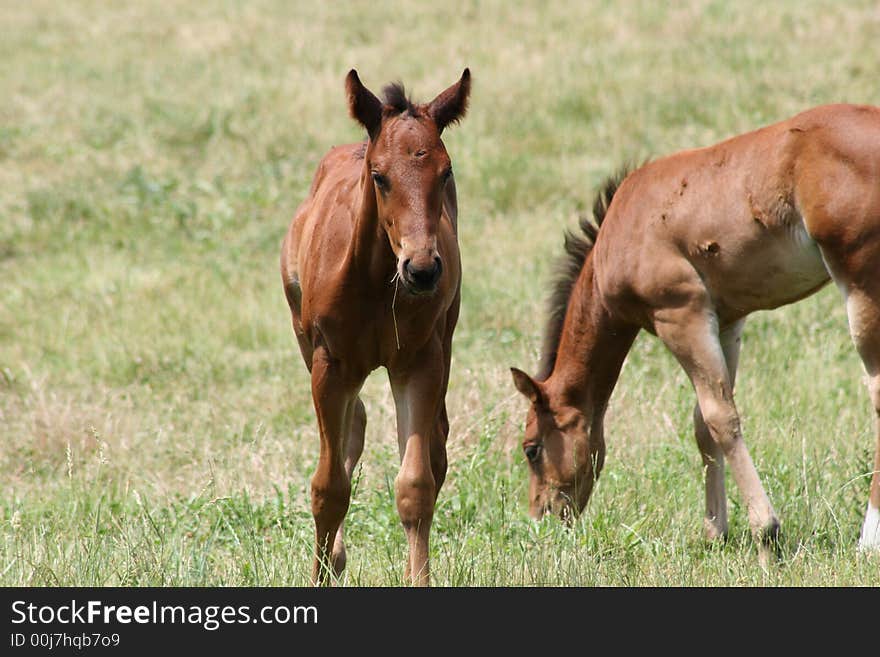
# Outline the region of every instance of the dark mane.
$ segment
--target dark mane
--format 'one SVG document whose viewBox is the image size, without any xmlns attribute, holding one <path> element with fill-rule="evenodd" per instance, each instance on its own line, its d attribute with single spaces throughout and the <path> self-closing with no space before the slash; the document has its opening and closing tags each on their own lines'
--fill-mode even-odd
<svg viewBox="0 0 880 657">
<path fill-rule="evenodd" d="M 565 254 L 558 264 L 557 273 L 552 292 L 548 300 L 548 317 L 542 344 L 540 365 L 536 380 L 543 381 L 550 376 L 555 365 L 559 343 L 570 298 L 577 279 L 589 253 L 596 241 L 598 233 L 612 199 L 619 186 L 630 173 L 631 168 L 627 166 L 620 169 L 605 180 L 597 192 L 592 209 L 593 221 L 587 216 L 580 217 L 579 225 L 582 235 L 566 230 L 564 236 L 564 246 Z"/>
<path fill-rule="evenodd" d="M 413 103 L 411 99 L 407 97 L 403 84 L 398 82 L 387 85 L 383 89 L 383 94 L 385 107 L 385 111 L 394 115 L 407 113 L 413 117 L 418 116 L 418 106 Z"/>
</svg>

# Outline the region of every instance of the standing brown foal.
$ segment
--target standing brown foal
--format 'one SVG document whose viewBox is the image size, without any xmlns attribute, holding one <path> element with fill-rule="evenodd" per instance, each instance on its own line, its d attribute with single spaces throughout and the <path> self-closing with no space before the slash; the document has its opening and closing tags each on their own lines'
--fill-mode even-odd
<svg viewBox="0 0 880 657">
<path fill-rule="evenodd" d="M 787 120 L 706 148 L 682 152 L 644 165 L 623 180 L 610 180 L 595 204 L 594 215 L 601 230 L 584 221 L 585 238 L 567 237 L 567 273 L 558 285 L 543 349 L 541 373 L 534 379 L 514 368 L 514 385 L 531 401 L 523 447 L 531 469 L 531 513 L 538 517 L 549 511 L 569 516 L 583 510 L 604 461 L 603 417 L 625 356 L 641 328 L 658 335 L 673 353 L 693 383 L 698 401 L 694 414 L 696 437 L 706 469 L 705 529 L 710 540 L 724 536 L 728 529 L 724 474 L 725 458 L 747 506 L 750 524 L 764 563 L 771 554 L 780 525 L 742 438 L 733 392 L 743 325 L 747 314 L 801 300 L 833 279 L 845 297 L 851 334 L 868 374 L 868 387 L 875 411 L 880 417 L 880 107 L 832 105 L 813 109 Z M 880 549 L 880 433 L 866 515 L 859 544 L 863 549 Z"/>
<path fill-rule="evenodd" d="M 282 246 L 281 275 L 302 355 L 311 373 L 312 394 L 320 432 L 320 457 L 311 485 L 316 544 L 313 576 L 315 583 L 328 583 L 330 573 L 340 574 L 346 563 L 342 523 L 349 505 L 352 473 L 363 449 L 366 413 L 358 394 L 367 375 L 379 366 L 386 366 L 395 402 L 401 466 L 395 487 L 398 511 L 410 546 L 405 576 L 418 586 L 429 584 L 428 542 L 435 501 L 447 471 L 445 444 L 449 428 L 445 404 L 453 333 L 460 308 L 460 259 L 457 241 L 457 203 L 450 158 L 440 137 L 444 128 L 465 116 L 471 79 L 466 68 L 460 80 L 427 104 L 412 104 L 399 84 L 384 88 L 384 103 L 362 85 L 354 69 L 347 75 L 346 86 L 350 114 L 368 131 L 368 142 L 335 147 L 321 161 L 308 196 L 296 212 Z"/>
</svg>

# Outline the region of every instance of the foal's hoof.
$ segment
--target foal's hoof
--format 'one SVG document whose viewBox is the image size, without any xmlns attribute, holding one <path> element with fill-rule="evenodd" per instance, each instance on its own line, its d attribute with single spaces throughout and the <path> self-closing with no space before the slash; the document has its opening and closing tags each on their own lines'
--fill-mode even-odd
<svg viewBox="0 0 880 657">
<path fill-rule="evenodd" d="M 763 544 L 758 546 L 758 559 L 760 567 L 765 571 L 768 571 L 780 561 L 780 555 L 778 550 L 772 546 Z"/>
<path fill-rule="evenodd" d="M 777 564 L 781 559 L 781 548 L 779 540 L 779 530 L 780 526 L 778 520 L 774 519 L 772 523 L 766 527 L 755 532 L 755 536 L 758 546 L 758 550 L 759 564 L 765 571 L 770 569 L 772 565 Z"/>
<path fill-rule="evenodd" d="M 859 552 L 867 555 L 880 556 L 880 535 L 874 540 L 867 540 L 863 537 L 860 538 L 858 546 Z"/>
<path fill-rule="evenodd" d="M 336 577 L 340 577 L 345 568 L 347 561 L 346 550 L 343 544 L 340 548 L 334 547 L 331 558 L 331 562 L 334 573 Z"/>
<path fill-rule="evenodd" d="M 335 580 L 340 577 L 346 565 L 346 553 L 345 546 L 338 542 L 334 546 L 334 547 L 328 559 L 327 555 L 320 559 L 316 558 L 313 568 L 313 575 L 312 579 L 313 585 L 326 587 L 334 584 Z"/>
<path fill-rule="evenodd" d="M 715 519 L 705 518 L 703 519 L 704 534 L 706 541 L 713 544 L 723 542 L 727 539 L 728 533 L 727 527 L 720 524 Z"/>
<path fill-rule="evenodd" d="M 866 553 L 880 554 L 880 511 L 869 504 L 859 541 L 859 551 Z"/>
</svg>

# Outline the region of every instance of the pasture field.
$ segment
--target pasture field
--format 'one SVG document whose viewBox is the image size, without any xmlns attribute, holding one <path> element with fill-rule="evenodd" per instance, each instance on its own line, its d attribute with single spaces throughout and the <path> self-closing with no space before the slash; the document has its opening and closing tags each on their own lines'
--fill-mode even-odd
<svg viewBox="0 0 880 657">
<path fill-rule="evenodd" d="M 519 446 L 526 404 L 510 383 L 509 365 L 536 370 L 546 291 L 566 228 L 591 206 L 594 187 L 618 165 L 720 140 L 831 101 L 879 103 L 880 9 L 872 0 L 617 2 L 507 2 L 491 0 L 432 3 L 240 1 L 0 2 L 0 491 L 0 585 L 307 585 L 314 534 L 307 493 L 319 446 L 307 374 L 296 347 L 278 273 L 279 242 L 326 149 L 363 137 L 344 106 L 343 78 L 352 66 L 373 91 L 400 78 L 417 99 L 430 99 L 470 66 L 474 79 L 469 116 L 443 135 L 457 175 L 464 274 L 462 317 L 455 337 L 450 388 L 450 466 L 432 530 L 432 576 L 436 585 L 880 586 L 880 558 L 857 554 L 874 444 L 873 416 L 839 293 L 832 285 L 800 304 L 755 316 L 746 324 L 737 393 L 747 443 L 783 525 L 783 562 L 767 573 L 759 567 L 740 498 L 729 475 L 731 540 L 708 547 L 702 539 L 702 464 L 692 434 L 693 390 L 678 366 L 656 339 L 642 333 L 628 358 L 607 415 L 607 464 L 588 508 L 570 532 L 553 520 L 535 524 L 526 517 L 527 472 Z M 368 411 L 367 442 L 347 523 L 348 563 L 343 585 L 400 585 L 406 550 L 392 495 L 398 460 L 391 397 L 383 371 L 377 371 L 362 392 Z"/>
</svg>

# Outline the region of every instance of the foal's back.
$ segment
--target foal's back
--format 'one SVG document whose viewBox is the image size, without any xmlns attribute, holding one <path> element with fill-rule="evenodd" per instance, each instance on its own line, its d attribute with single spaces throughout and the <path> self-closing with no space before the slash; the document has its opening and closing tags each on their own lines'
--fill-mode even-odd
<svg viewBox="0 0 880 657">
<path fill-rule="evenodd" d="M 846 261 L 848 252 L 861 250 L 865 235 L 880 230 L 880 109 L 865 106 L 829 105 L 809 110 L 788 120 L 700 149 L 684 151 L 652 162 L 633 173 L 616 192 L 596 246 L 596 268 L 603 295 L 640 324 L 650 329 L 655 320 L 651 310 L 687 302 L 702 291 L 724 327 L 755 311 L 774 308 L 808 296 L 828 282 L 830 273 L 843 283 L 861 275 L 856 264 Z"/>
<path fill-rule="evenodd" d="M 282 277 L 287 286 L 300 279 L 299 262 L 306 257 L 317 261 L 340 262 L 350 241 L 357 203 L 355 192 L 362 167 L 364 143 L 338 146 L 331 149 L 320 162 L 308 194 L 298 208 L 283 242 L 281 258 Z M 322 211 L 322 208 L 329 208 L 332 212 Z"/>
</svg>

